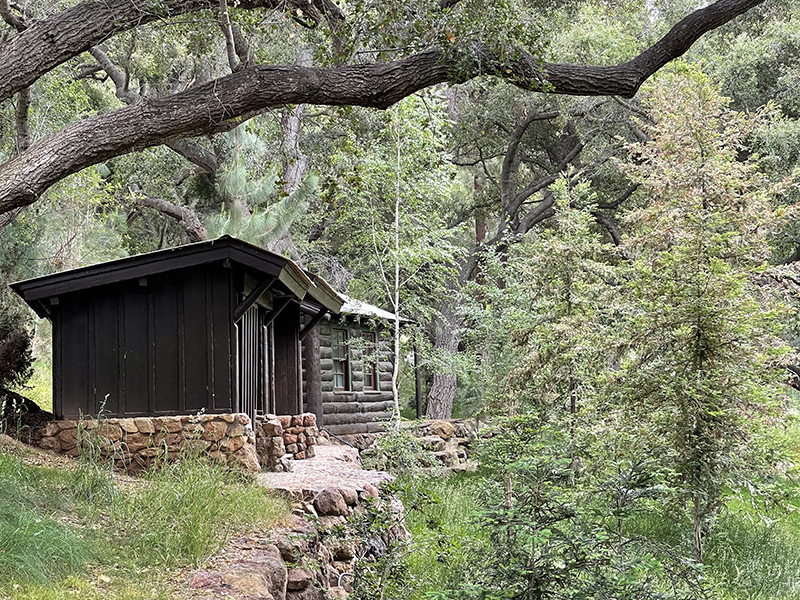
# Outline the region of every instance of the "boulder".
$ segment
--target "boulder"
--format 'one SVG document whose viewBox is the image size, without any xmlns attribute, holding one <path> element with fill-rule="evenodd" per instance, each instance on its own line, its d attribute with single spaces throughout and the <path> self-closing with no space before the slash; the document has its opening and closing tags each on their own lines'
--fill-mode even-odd
<svg viewBox="0 0 800 600">
<path fill-rule="evenodd" d="M 439 420 L 431 423 L 430 428 L 431 433 L 445 440 L 450 439 L 453 435 L 455 431 L 455 428 L 452 423 L 443 420 Z"/>
<path fill-rule="evenodd" d="M 287 591 L 292 591 L 303 590 L 308 587 L 311 580 L 311 575 L 305 570 L 297 568 L 288 569 L 287 584 Z"/>
<path fill-rule="evenodd" d="M 314 506 L 318 514 L 322 516 L 344 516 L 349 514 L 348 506 L 339 490 L 332 488 L 326 488 L 317 495 L 314 500 Z"/>
</svg>

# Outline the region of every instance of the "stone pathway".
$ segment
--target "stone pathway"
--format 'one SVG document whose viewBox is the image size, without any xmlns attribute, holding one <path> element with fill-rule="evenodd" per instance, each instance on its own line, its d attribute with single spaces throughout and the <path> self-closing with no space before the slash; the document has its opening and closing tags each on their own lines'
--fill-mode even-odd
<svg viewBox="0 0 800 600">
<path fill-rule="evenodd" d="M 365 491 L 365 485 L 377 487 L 384 481 L 389 481 L 394 478 L 386 472 L 363 470 L 357 449 L 342 445 L 323 445 L 324 442 L 316 447 L 316 457 L 292 462 L 293 470 L 289 472 L 266 472 L 258 475 L 256 480 L 267 487 L 287 491 L 297 500 L 308 500 L 327 488 L 350 489 L 360 492 Z"/>
</svg>

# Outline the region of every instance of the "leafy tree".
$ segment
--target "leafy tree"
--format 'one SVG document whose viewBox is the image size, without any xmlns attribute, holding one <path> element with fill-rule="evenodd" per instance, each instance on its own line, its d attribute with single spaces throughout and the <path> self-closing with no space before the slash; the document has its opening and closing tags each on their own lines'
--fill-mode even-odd
<svg viewBox="0 0 800 600">
<path fill-rule="evenodd" d="M 652 141 L 631 147 L 632 161 L 626 168 L 632 180 L 640 185 L 642 206 L 628 215 L 630 237 L 625 246 L 631 258 L 634 275 L 629 288 L 631 317 L 623 334 L 629 346 L 620 375 L 613 380 L 633 419 L 647 426 L 640 433 L 662 447 L 678 476 L 677 485 L 691 505 L 696 560 L 703 558 L 703 541 L 721 505 L 724 485 L 735 485 L 739 462 L 748 454 L 749 439 L 781 401 L 781 358 L 787 350 L 780 340 L 777 308 L 758 302 L 752 278 L 769 260 L 769 237 L 776 229 L 782 214 L 772 205 L 781 188 L 767 184 L 754 160 L 737 160 L 744 136 L 770 115 L 770 109 L 753 116 L 731 111 L 715 85 L 699 72 L 686 67 L 662 76 L 647 91 L 647 104 L 657 124 L 646 128 Z"/>
<path fill-rule="evenodd" d="M 209 16 L 207 2 L 168 0 L 142 6 L 121 0 L 98 2 L 89 0 L 61 9 L 42 3 L 21 6 L 2 0 L 0 14 L 6 26 L 0 39 L 0 104 L 17 95 L 16 134 L 22 148 L 27 137 L 29 100 L 41 80 L 89 49 L 126 105 L 73 123 L 6 161 L 0 168 L 0 212 L 7 213 L 33 203 L 56 182 L 84 168 L 136 150 L 166 143 L 174 148 L 181 139 L 230 129 L 258 112 L 292 103 L 314 103 L 340 106 L 357 105 L 384 108 L 417 91 L 443 82 L 461 82 L 482 75 L 496 75 L 523 89 L 570 94 L 634 94 L 642 82 L 670 60 L 684 53 L 699 37 L 760 4 L 764 0 L 722 0 L 690 13 L 660 40 L 630 60 L 614 66 L 584 66 L 545 61 L 542 40 L 547 38 L 547 10 L 522 1 L 498 3 L 489 17 L 482 2 L 450 0 L 422 2 L 416 13 L 402 1 L 378 8 L 367 2 L 341 8 L 329 0 L 281 2 L 252 0 L 237 3 L 237 11 L 231 11 L 224 0 Z M 187 14 L 201 15 L 189 52 L 213 47 L 223 59 L 206 61 L 214 67 L 199 71 L 194 81 L 177 79 L 174 86 L 149 97 L 145 79 L 134 93 L 130 76 L 105 59 L 98 45 L 126 32 L 149 32 Z M 286 23 L 313 28 L 327 23 L 330 47 L 351 52 L 343 61 L 336 51 L 328 68 L 258 64 L 243 32 L 252 11 L 285 9 Z M 219 43 L 210 42 L 209 27 L 222 32 Z M 367 56 L 378 56 L 376 62 L 352 63 Z M 403 42 L 388 51 L 383 41 Z"/>
</svg>

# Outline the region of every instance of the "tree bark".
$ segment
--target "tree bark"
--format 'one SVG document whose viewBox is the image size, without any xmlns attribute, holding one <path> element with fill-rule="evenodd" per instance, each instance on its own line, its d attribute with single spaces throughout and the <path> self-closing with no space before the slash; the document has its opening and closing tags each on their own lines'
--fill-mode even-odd
<svg viewBox="0 0 800 600">
<path fill-rule="evenodd" d="M 206 237 L 203 225 L 196 213 L 188 208 L 177 205 L 164 199 L 141 196 L 136 198 L 137 205 L 153 208 L 164 214 L 177 220 L 185 230 L 191 240 L 195 242 L 204 241 Z"/>
<path fill-rule="evenodd" d="M 319 325 L 315 325 L 311 330 L 303 341 L 303 349 L 305 361 L 306 379 L 306 396 L 307 410 L 315 414 L 317 419 L 317 427 L 324 427 L 323 415 L 320 357 Z"/>
<path fill-rule="evenodd" d="M 302 120 L 305 108 L 305 104 L 299 104 L 292 107 L 285 107 L 281 119 L 282 138 L 281 148 L 283 153 L 283 188 L 285 193 L 290 195 L 299 189 L 308 171 L 309 157 L 300 150 L 300 142 L 302 126 Z M 271 244 L 269 249 L 279 254 L 284 254 L 288 251 L 289 256 L 296 261 L 300 258 L 300 254 L 293 242 L 290 231 L 287 231 L 282 237 Z M 304 47 L 299 54 L 297 64 L 303 67 L 309 67 L 312 63 L 312 50 Z"/>
<path fill-rule="evenodd" d="M 72 58 L 115 35 L 152 22 L 209 9 L 211 3 L 207 0 L 162 0 L 158 2 L 139 2 L 135 0 L 105 0 L 83 2 L 35 23 L 0 47 L 0 101 L 7 99 L 22 89 L 31 85 L 43 75 Z M 331 0 L 316 0 L 309 2 L 302 0 L 242 0 L 236 4 L 239 9 L 280 8 L 287 6 L 301 9 L 310 24 L 326 19 L 338 20 L 343 18 L 341 11 Z"/>
<path fill-rule="evenodd" d="M 452 415 L 453 404 L 457 389 L 457 378 L 455 372 L 449 368 L 439 368 L 434 371 L 432 386 L 429 391 L 426 414 L 429 419 L 449 419 Z M 462 337 L 463 317 L 457 307 L 456 308 L 449 302 L 440 309 L 440 315 L 434 323 L 434 347 L 437 352 L 450 356 L 456 353 Z"/>
<path fill-rule="evenodd" d="M 463 55 L 475 58 L 475 68 L 467 74 L 453 74 L 452 81 L 459 81 L 483 74 L 500 76 L 525 89 L 577 95 L 617 95 L 631 98 L 646 79 L 671 60 L 685 53 L 698 38 L 758 5 L 765 0 L 719 0 L 713 4 L 695 11 L 676 24 L 662 39 L 632 60 L 613 66 L 592 66 L 545 63 L 523 51 L 510 65 L 498 59 L 488 45 L 475 41 L 460 49 Z M 0 48 L 0 101 L 7 99 L 59 65 L 118 33 L 167 17 L 197 12 L 209 8 L 209 0 L 163 0 L 155 4 L 141 3 L 134 0 L 105 0 L 101 2 L 84 2 L 31 25 Z M 337 22 L 344 17 L 332 0 L 316 0 L 312 3 L 295 0 L 287 4 L 300 10 L 311 26 L 326 18 L 331 22 Z M 238 9 L 273 8 L 286 4 L 275 0 L 243 0 L 237 4 Z"/>
</svg>

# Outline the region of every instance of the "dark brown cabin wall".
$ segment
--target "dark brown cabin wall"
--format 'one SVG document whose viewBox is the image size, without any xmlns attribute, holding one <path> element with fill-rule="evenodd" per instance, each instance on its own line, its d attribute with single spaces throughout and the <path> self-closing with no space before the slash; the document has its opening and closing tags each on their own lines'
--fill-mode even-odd
<svg viewBox="0 0 800 600">
<path fill-rule="evenodd" d="M 274 407 L 276 414 L 283 415 L 293 415 L 301 412 L 300 407 L 301 400 L 300 395 L 300 345 L 299 341 L 300 321 L 300 307 L 298 303 L 292 301 L 278 316 L 272 324 L 274 340 L 274 388 L 275 392 Z"/>
<path fill-rule="evenodd" d="M 102 409 L 104 415 L 118 417 L 190 413 L 202 410 L 216 413 L 233 411 L 232 394 L 230 320 L 230 273 L 219 266 L 205 266 L 60 296 L 54 318 L 54 408 L 58 417 L 69 418 L 97 414 Z"/>
</svg>

